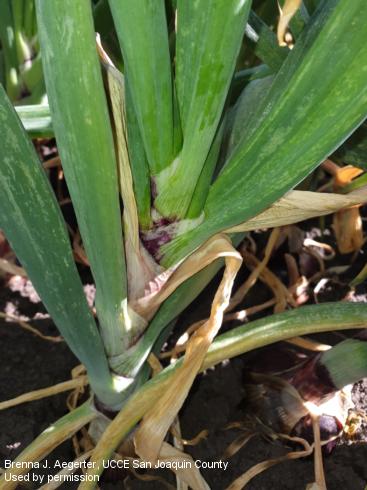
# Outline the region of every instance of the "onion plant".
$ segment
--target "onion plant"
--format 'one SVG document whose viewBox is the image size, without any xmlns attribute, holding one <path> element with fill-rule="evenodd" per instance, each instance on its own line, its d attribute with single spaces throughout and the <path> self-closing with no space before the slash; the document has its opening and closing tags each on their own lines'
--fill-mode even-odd
<svg viewBox="0 0 367 490">
<path fill-rule="evenodd" d="M 37 32 L 37 24 L 34 0 L 3 0 L 0 4 L 0 80 L 4 87 L 10 99 L 15 103 L 38 103 L 42 101 L 45 95 L 45 86 L 42 71 L 42 65 Z"/>
<path fill-rule="evenodd" d="M 249 349 L 297 335 L 337 328 L 361 327 L 367 323 L 367 307 L 361 303 L 305 307 L 240 327 L 215 340 L 242 258 L 235 248 L 248 230 L 292 223 L 366 201 L 367 193 L 365 186 L 344 195 L 322 194 L 292 190 L 355 131 L 367 117 L 367 3 L 363 0 L 329 0 L 304 4 L 291 24 L 293 48 L 279 46 L 273 30 L 251 9 L 251 0 L 206 1 L 102 0 L 95 6 L 88 0 L 36 0 L 37 25 L 49 106 L 14 110 L 6 80 L 0 91 L 0 225 L 68 345 L 87 369 L 92 399 L 56 423 L 19 456 L 20 462 L 43 458 L 53 447 L 102 413 L 121 411 L 99 440 L 92 458 L 96 461 L 111 454 L 123 438 L 144 417 L 135 437 L 137 454 L 154 461 L 166 448 L 163 441 L 198 371 Z M 32 135 L 55 134 L 62 166 L 96 288 L 96 319 L 87 305 L 60 208 L 26 130 Z M 224 276 L 214 298 L 210 317 L 191 339 L 184 358 L 149 381 L 148 354 L 159 351 L 179 313 L 189 305 L 222 266 L 225 260 Z M 324 354 L 314 364 L 324 363 L 333 390 L 367 373 L 367 344 L 362 340 L 354 340 Z M 340 355 L 347 360 L 348 369 L 339 370 Z M 277 14 L 273 7 L 266 14 L 274 24 Z M 2 482 L 2 488 L 15 488 L 16 482 Z M 96 43 L 96 27 L 100 30 L 102 42 Z M 93 483 L 85 481 L 80 488 L 92 488 Z M 90 471 L 102 472 L 101 465 Z"/>
</svg>

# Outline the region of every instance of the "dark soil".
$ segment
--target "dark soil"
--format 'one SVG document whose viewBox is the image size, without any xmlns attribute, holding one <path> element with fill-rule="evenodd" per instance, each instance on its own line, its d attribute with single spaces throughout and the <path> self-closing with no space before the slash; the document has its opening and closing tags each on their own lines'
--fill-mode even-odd
<svg viewBox="0 0 367 490">
<path fill-rule="evenodd" d="M 206 428 L 209 432 L 208 437 L 195 446 L 185 449 L 196 459 L 204 461 L 218 461 L 229 444 L 237 438 L 240 433 L 238 429 L 226 429 L 228 423 L 243 420 L 246 403 L 244 377 L 246 370 L 251 364 L 253 354 L 237 358 L 199 376 L 183 409 L 180 418 L 183 437 L 190 439 Z M 70 371 L 78 362 L 64 343 L 53 343 L 41 339 L 23 330 L 17 325 L 0 320 L 0 357 L 1 361 L 0 382 L 0 399 L 5 400 L 31 390 L 42 388 L 70 378 Z M 26 404 L 0 412 L 0 451 L 2 460 L 12 459 L 44 429 L 67 412 L 65 403 L 66 395 L 60 395 Z M 361 442 L 349 446 L 345 445 L 339 446 L 324 460 L 328 489 L 363 490 L 367 483 L 367 444 Z M 285 454 L 290 449 L 280 442 L 270 442 L 256 435 L 236 454 L 230 459 L 227 470 L 202 470 L 203 475 L 213 490 L 224 490 L 234 479 L 259 462 Z M 304 490 L 307 483 L 313 482 L 313 462 L 311 457 L 281 464 L 271 468 L 251 481 L 246 488 L 255 490 L 280 489 Z M 99 485 L 103 489 L 117 488 L 138 489 L 163 489 L 162 481 L 144 482 L 129 476 L 117 485 L 103 482 Z M 72 461 L 74 457 L 71 441 L 67 441 L 53 452 L 49 460 Z M 6 303 L 11 301 L 19 311 L 25 307 L 26 300 L 18 293 L 0 297 L 0 311 L 4 310 Z M 354 388 L 357 408 L 366 409 L 367 379 Z M 56 329 L 49 320 L 40 320 L 34 323 L 47 335 L 57 335 Z M 186 313 L 186 322 L 191 320 L 192 313 L 203 307 L 202 298 Z M 174 485 L 174 479 L 168 471 L 161 474 Z M 72 489 L 77 486 L 70 483 L 59 488 Z M 36 307 L 28 303 L 28 310 Z M 40 310 L 39 303 L 36 309 Z"/>
</svg>

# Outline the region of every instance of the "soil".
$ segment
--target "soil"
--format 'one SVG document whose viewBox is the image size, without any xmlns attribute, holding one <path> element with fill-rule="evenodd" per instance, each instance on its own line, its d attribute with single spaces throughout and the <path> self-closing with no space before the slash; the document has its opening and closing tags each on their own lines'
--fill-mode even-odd
<svg viewBox="0 0 367 490">
<path fill-rule="evenodd" d="M 241 433 L 239 429 L 225 429 L 229 423 L 243 420 L 246 403 L 246 393 L 244 378 L 256 352 L 224 363 L 198 377 L 181 412 L 180 418 L 182 433 L 186 439 L 194 438 L 203 428 L 209 431 L 208 437 L 197 445 L 185 448 L 195 460 L 210 461 L 219 460 L 225 450 Z M 79 363 L 64 343 L 53 343 L 39 338 L 14 324 L 0 320 L 0 400 L 8 399 L 29 391 L 45 387 L 69 379 L 71 369 Z M 65 403 L 67 395 L 60 395 L 25 404 L 0 412 L 0 443 L 1 467 L 4 459 L 12 459 L 44 429 L 67 412 Z M 367 444 L 362 441 L 354 444 L 337 446 L 324 460 L 328 490 L 364 490 L 367 483 Z M 212 490 L 224 490 L 234 479 L 259 462 L 285 454 L 291 449 L 279 441 L 271 442 L 260 436 L 255 436 L 230 459 L 227 470 L 203 470 L 202 474 Z M 313 458 L 305 458 L 276 465 L 253 479 L 246 488 L 250 490 L 303 489 L 314 480 Z M 3 288 L 0 299 L 0 312 L 10 303 L 20 314 L 26 311 L 31 317 L 43 310 L 39 303 L 31 303 L 18 292 L 10 293 Z M 116 488 L 158 490 L 166 487 L 162 481 L 142 481 L 127 475 L 115 485 L 102 480 L 99 487 L 107 490 Z M 71 441 L 67 441 L 53 452 L 49 459 L 52 465 L 56 459 L 67 462 L 75 459 Z M 367 379 L 355 386 L 354 398 L 357 408 L 366 411 L 367 397 Z M 203 310 L 208 299 L 200 296 L 185 314 L 182 323 L 189 323 Z M 58 335 L 57 330 L 49 319 L 32 321 L 45 335 Z M 161 471 L 160 476 L 174 485 L 174 479 L 168 471 Z M 59 488 L 71 489 L 76 488 L 76 484 L 68 483 Z"/>
</svg>

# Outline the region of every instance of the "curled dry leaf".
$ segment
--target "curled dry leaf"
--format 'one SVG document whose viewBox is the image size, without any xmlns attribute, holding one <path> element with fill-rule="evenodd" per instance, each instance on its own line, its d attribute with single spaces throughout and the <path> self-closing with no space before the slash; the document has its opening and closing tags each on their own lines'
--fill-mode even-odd
<svg viewBox="0 0 367 490">
<path fill-rule="evenodd" d="M 171 269 L 167 269 L 154 280 L 158 287 L 154 289 L 148 294 L 136 301 L 131 302 L 132 309 L 139 315 L 147 320 L 151 319 L 161 304 L 175 291 L 178 286 L 204 268 L 218 258 L 225 258 L 229 256 L 229 252 L 240 259 L 240 254 L 231 246 L 230 241 L 225 235 L 215 235 L 177 266 Z"/>
<path fill-rule="evenodd" d="M 252 230 L 286 225 L 296 223 L 314 217 L 330 214 L 345 208 L 367 202 L 367 186 L 365 186 L 348 194 L 344 195 L 333 193 L 324 193 L 304 191 L 291 191 L 266 210 L 253 218 L 232 228 L 226 230 L 227 233 L 250 231 Z"/>
<path fill-rule="evenodd" d="M 175 372 L 166 391 L 154 406 L 145 416 L 135 436 L 136 453 L 146 461 L 156 461 L 161 449 L 164 438 L 183 403 L 200 368 L 208 349 L 222 324 L 223 314 L 229 303 L 231 293 L 234 280 L 242 262 L 242 257 L 232 246 L 228 238 L 224 236 L 218 235 L 209 241 L 182 264 L 178 279 L 186 278 L 192 275 L 193 270 L 199 270 L 218 258 L 225 258 L 225 268 L 223 278 L 213 300 L 210 317 L 194 334 L 188 342 L 186 352 L 182 366 Z"/>
<path fill-rule="evenodd" d="M 296 437 L 291 437 L 280 434 L 278 435 L 284 438 L 301 444 L 304 446 L 304 449 L 299 451 L 293 451 L 286 454 L 277 458 L 267 460 L 260 463 L 252 467 L 247 471 L 230 484 L 231 485 L 225 489 L 227 490 L 240 490 L 244 488 L 247 484 L 251 480 L 256 476 L 269 468 L 273 466 L 289 460 L 301 458 L 306 457 L 312 454 L 313 448 L 308 444 L 306 440 Z"/>
</svg>

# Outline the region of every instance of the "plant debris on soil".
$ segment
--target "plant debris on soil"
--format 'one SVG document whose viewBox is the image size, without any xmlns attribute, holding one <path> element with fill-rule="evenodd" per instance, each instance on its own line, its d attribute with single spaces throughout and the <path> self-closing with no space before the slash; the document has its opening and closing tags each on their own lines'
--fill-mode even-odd
<svg viewBox="0 0 367 490">
<path fill-rule="evenodd" d="M 240 323 L 292 307 L 328 301 L 367 301 L 366 283 L 362 279 L 351 285 L 366 264 L 367 241 L 363 241 L 356 250 L 341 254 L 337 249 L 341 236 L 335 236 L 332 222 L 335 216 L 307 221 L 297 226 L 283 227 L 277 234 L 264 269 L 259 268 L 271 235 L 270 231 L 257 231 L 248 236 L 242 247 L 244 265 L 236 280 L 236 288 L 256 275 L 244 298 L 228 316 L 222 327 L 222 332 Z M 206 464 L 223 459 L 235 441 L 242 437 L 248 420 L 256 421 L 257 414 L 249 412 L 251 406 L 247 384 L 249 373 L 256 371 L 258 365 L 276 370 L 284 353 L 284 342 L 230 360 L 198 376 L 179 416 L 182 438 L 189 440 L 206 430 L 208 435 L 183 448 L 196 460 Z M 0 317 L 0 402 L 30 391 L 47 387 L 71 378 L 71 370 L 79 363 L 64 342 L 50 342 Z M 366 490 L 367 479 L 367 378 L 354 385 L 352 394 L 354 406 L 347 430 L 330 454 L 324 454 L 324 465 L 328 490 Z M 6 458 L 13 460 L 36 436 L 68 411 L 66 404 L 67 392 L 0 411 L 0 467 Z M 200 469 L 212 490 L 224 490 L 238 477 L 258 463 L 281 456 L 297 449 L 284 441 L 270 437 L 254 423 L 250 439 L 227 459 L 227 469 Z M 24 321 L 28 321 L 44 335 L 57 338 L 59 334 L 27 278 L 0 272 L 0 312 Z M 89 305 L 93 307 L 95 290 L 78 231 L 75 216 L 62 173 L 54 140 L 38 142 L 37 149 L 41 155 L 68 225 L 76 259 Z M 303 490 L 314 481 L 314 460 L 310 456 L 275 465 L 251 480 L 246 487 L 250 490 Z M 124 471 L 106 471 L 99 484 L 100 489 L 148 489 L 176 488 L 174 475 L 167 470 L 141 471 L 135 475 Z M 219 280 L 218 276 L 180 317 L 165 348 L 164 363 L 181 335 L 194 323 L 206 317 Z M 51 469 L 55 461 L 70 462 L 76 458 L 73 445 L 70 439 L 54 450 L 48 458 Z M 311 337 L 316 341 L 332 345 L 357 332 L 348 331 L 323 334 Z M 15 266 L 19 265 L 0 232 L 0 256 L 9 258 Z M 59 488 L 74 489 L 79 484 L 67 482 Z"/>
<path fill-rule="evenodd" d="M 198 377 L 180 414 L 181 431 L 184 438 L 188 440 L 195 437 L 205 428 L 209 435 L 194 446 L 185 446 L 185 451 L 191 454 L 195 460 L 210 462 L 220 460 L 227 448 L 241 433 L 238 428 L 227 428 L 231 423 L 243 421 L 246 411 L 246 377 L 259 355 L 266 355 L 266 349 L 262 349 L 221 364 Z M 29 391 L 46 387 L 70 378 L 71 369 L 79 363 L 64 343 L 52 343 L 37 337 L 13 323 L 0 320 L 0 355 L 2 366 L 0 377 L 0 396 L 2 401 Z M 13 459 L 45 428 L 66 413 L 66 393 L 14 407 L 0 412 L 1 433 L 0 438 L 1 466 L 5 459 Z M 323 458 L 328 490 L 338 489 L 363 490 L 367 483 L 367 452 L 366 421 L 361 419 L 353 439 L 344 440 L 328 455 Z M 257 463 L 283 455 L 293 449 L 279 441 L 270 441 L 260 435 L 255 435 L 234 455 L 228 459 L 228 469 L 203 469 L 202 473 L 212 490 L 223 490 L 235 479 Z M 314 478 L 312 456 L 276 465 L 253 479 L 246 487 L 250 490 L 284 489 L 303 490 Z M 161 480 L 144 481 L 131 474 L 111 472 L 99 483 L 102 489 L 124 488 L 129 489 L 163 489 L 164 485 Z M 0 298 L 0 311 L 4 311 L 6 304 L 12 303 L 20 315 L 32 317 L 36 315 L 35 304 L 24 298 L 24 291 L 11 292 L 3 287 Z M 211 299 L 210 290 L 203 293 L 182 316 L 179 324 L 191 324 L 193 320 L 203 316 L 203 310 Z M 356 411 L 367 414 L 367 379 L 354 385 L 353 396 Z M 52 453 L 48 460 L 52 468 L 54 461 L 69 462 L 75 459 L 72 441 L 67 441 Z M 43 334 L 57 336 L 58 332 L 49 319 L 32 321 Z M 175 486 L 174 475 L 167 470 L 148 471 L 141 474 L 159 477 Z M 335 342 L 341 339 L 335 335 L 325 334 L 318 337 L 321 342 Z M 65 483 L 60 488 L 71 489 L 78 488 L 76 483 Z M 259 300 L 258 290 L 253 295 Z M 38 311 L 43 311 L 39 302 Z"/>
</svg>

